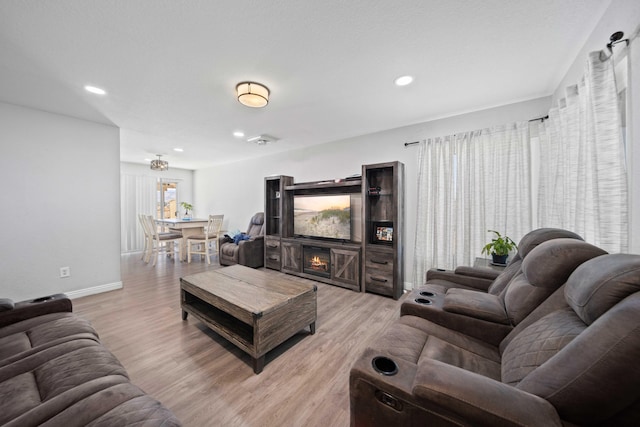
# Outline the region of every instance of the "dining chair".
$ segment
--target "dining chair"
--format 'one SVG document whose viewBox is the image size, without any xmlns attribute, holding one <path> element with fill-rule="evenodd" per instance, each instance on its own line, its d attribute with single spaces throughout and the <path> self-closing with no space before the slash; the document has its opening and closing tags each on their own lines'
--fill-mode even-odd
<svg viewBox="0 0 640 427">
<path fill-rule="evenodd" d="M 203 233 L 201 234 L 190 235 L 187 239 L 187 257 L 188 263 L 190 263 L 192 254 L 205 255 L 208 264 L 211 264 L 210 257 L 212 255 L 211 250 L 211 244 L 214 243 L 213 248 L 213 254 L 217 253 L 218 249 L 218 240 L 220 231 L 223 223 L 224 215 L 209 215 L 209 219 Z M 197 249 L 193 248 L 197 245 Z"/>
<path fill-rule="evenodd" d="M 152 237 L 151 240 L 151 246 L 149 250 L 149 256 L 153 258 L 153 262 L 152 265 L 155 266 L 159 254 L 164 253 L 168 256 L 173 256 L 177 259 L 180 259 L 176 255 L 176 243 L 179 248 L 183 239 L 182 234 L 170 232 L 168 233 L 158 233 L 157 226 L 154 217 L 151 215 L 147 215 L 147 227 Z"/>
<path fill-rule="evenodd" d="M 148 221 L 145 214 L 138 214 L 138 218 L 144 234 L 144 245 L 142 254 L 141 259 L 147 264 L 150 260 L 150 250 L 152 246 L 153 242 L 152 241 L 153 237 L 149 229 L 148 225 Z"/>
</svg>

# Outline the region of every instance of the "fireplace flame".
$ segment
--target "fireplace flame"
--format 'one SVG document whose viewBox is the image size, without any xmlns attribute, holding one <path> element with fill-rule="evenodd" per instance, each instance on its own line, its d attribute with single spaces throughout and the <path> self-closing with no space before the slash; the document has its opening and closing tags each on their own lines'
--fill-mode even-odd
<svg viewBox="0 0 640 427">
<path fill-rule="evenodd" d="M 326 261 L 322 261 L 319 256 L 313 256 L 310 260 L 310 265 L 312 269 L 319 270 L 325 270 L 326 272 L 328 265 Z"/>
</svg>

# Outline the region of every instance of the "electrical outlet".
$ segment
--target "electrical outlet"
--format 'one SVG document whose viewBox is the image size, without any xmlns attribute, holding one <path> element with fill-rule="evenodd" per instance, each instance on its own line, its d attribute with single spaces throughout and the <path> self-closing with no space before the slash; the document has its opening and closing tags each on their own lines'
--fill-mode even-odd
<svg viewBox="0 0 640 427">
<path fill-rule="evenodd" d="M 60 270 L 60 278 L 63 278 L 70 277 L 71 273 L 70 272 L 70 267 L 61 267 Z"/>
</svg>

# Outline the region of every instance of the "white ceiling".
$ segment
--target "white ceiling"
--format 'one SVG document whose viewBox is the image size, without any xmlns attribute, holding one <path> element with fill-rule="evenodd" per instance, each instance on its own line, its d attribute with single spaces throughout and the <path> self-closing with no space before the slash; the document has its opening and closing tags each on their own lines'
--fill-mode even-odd
<svg viewBox="0 0 640 427">
<path fill-rule="evenodd" d="M 595 0 L 346 0 L 55 0 L 1 0 L 0 5 L 0 101 L 41 109 L 121 127 L 121 160 L 140 163 L 160 152 L 171 166 L 192 169 L 290 150 L 467 112 L 545 96 L 553 92 L 611 1 Z M 235 84 L 247 80 L 259 81 L 271 89 L 271 102 L 264 109 L 251 109 L 236 102 Z M 266 133 L 280 140 L 262 147 L 232 136 L 235 130 L 243 130 L 248 137 Z M 396 88 L 392 80 L 407 73 L 416 77 L 413 85 Z M 107 96 L 90 95 L 82 89 L 87 83 L 107 89 Z M 184 149 L 183 154 L 172 151 L 176 146 Z"/>
</svg>

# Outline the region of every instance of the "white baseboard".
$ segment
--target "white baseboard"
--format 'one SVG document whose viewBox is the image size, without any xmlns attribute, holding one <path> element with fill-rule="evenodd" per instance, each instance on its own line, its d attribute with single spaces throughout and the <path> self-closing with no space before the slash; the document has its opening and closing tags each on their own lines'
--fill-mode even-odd
<svg viewBox="0 0 640 427">
<path fill-rule="evenodd" d="M 78 290 L 65 292 L 66 295 L 71 299 L 73 299 L 95 294 L 106 292 L 123 288 L 123 283 L 120 281 L 112 283 L 101 285 L 89 288 L 82 289 Z"/>
</svg>

